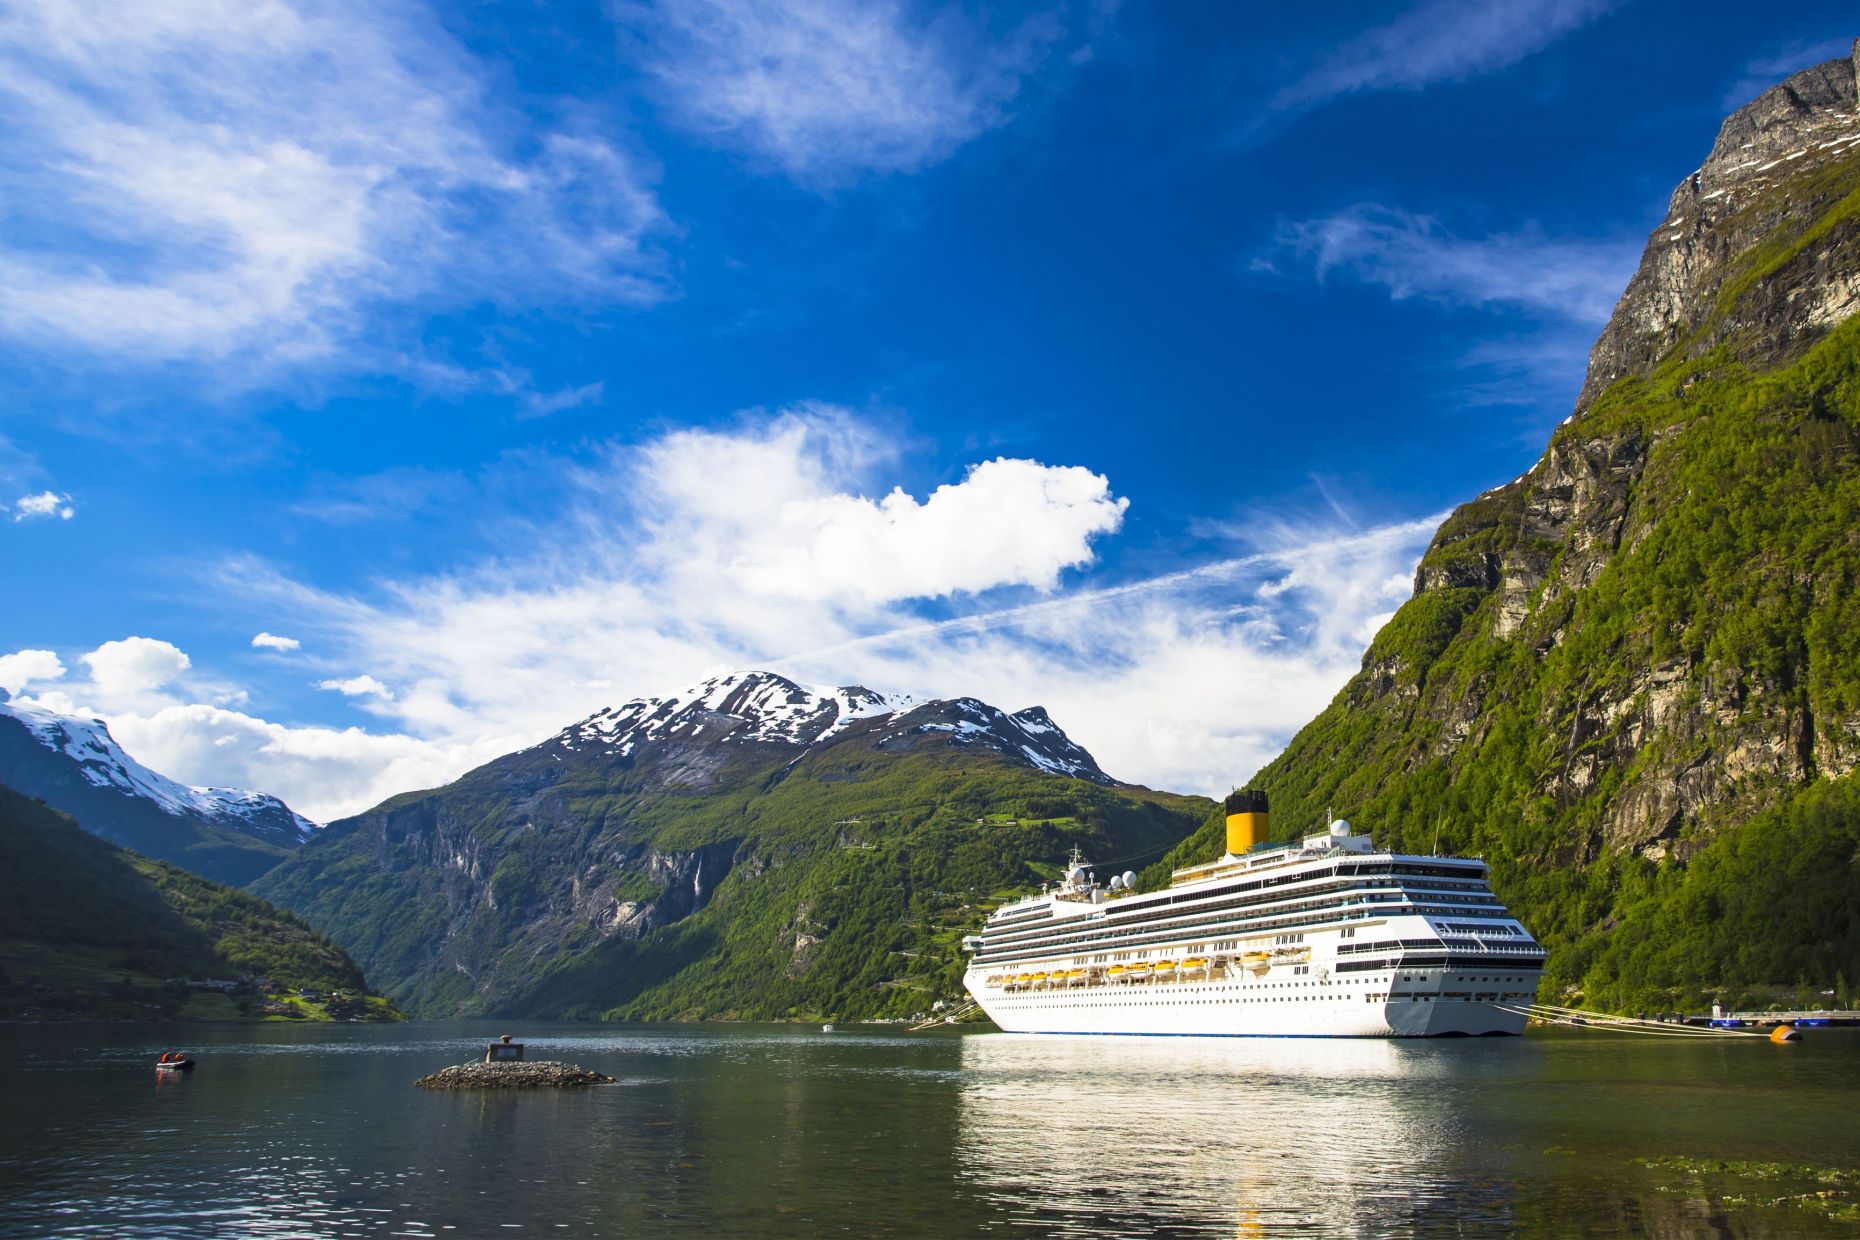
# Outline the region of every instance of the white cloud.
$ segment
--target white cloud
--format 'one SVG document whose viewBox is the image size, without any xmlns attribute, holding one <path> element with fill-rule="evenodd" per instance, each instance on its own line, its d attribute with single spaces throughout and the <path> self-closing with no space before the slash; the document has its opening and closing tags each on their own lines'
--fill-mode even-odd
<svg viewBox="0 0 1860 1240">
<path fill-rule="evenodd" d="M 14 504 L 14 521 L 56 518 L 68 520 L 75 515 L 70 496 L 48 490 L 37 494 L 22 496 Z"/>
<path fill-rule="evenodd" d="M 314 590 L 253 562 L 225 565 L 218 584 L 257 607 L 287 607 L 325 648 L 399 692 L 367 707 L 440 756 L 429 769 L 456 776 L 465 758 L 534 742 L 603 704 L 672 688 L 730 667 L 770 667 L 819 683 L 863 683 L 932 695 L 973 694 L 1012 708 L 1040 702 L 1117 776 L 1181 790 L 1223 791 L 1271 756 L 1355 671 L 1368 636 L 1408 593 L 1413 566 L 1438 518 L 1360 529 L 1342 522 L 1242 529 L 1248 553 L 1107 588 L 1044 590 L 1122 515 L 1106 481 L 1091 472 L 1024 462 L 994 478 L 981 467 L 923 499 L 871 500 L 898 460 L 885 440 L 843 411 L 816 406 L 722 431 L 680 431 L 550 476 L 568 481 L 561 523 L 531 533 L 529 554 L 448 577 L 398 582 L 370 600 Z M 325 814 L 358 810 L 379 784 L 368 778 L 348 793 L 321 792 Z M 1014 521 L 1027 550 L 1009 551 L 977 533 L 991 520 Z M 816 548 L 842 537 L 871 581 Z M 940 555 L 968 539 L 984 554 L 983 571 Z M 949 595 L 935 610 L 956 616 L 932 622 L 916 599 Z"/>
<path fill-rule="evenodd" d="M 129 362 L 228 356 L 287 364 L 374 344 L 358 327 L 369 308 L 420 300 L 520 303 L 567 296 L 626 302 L 654 300 L 663 290 L 646 241 L 664 223 L 644 173 L 617 147 L 582 124 L 537 131 L 515 111 L 489 105 L 488 73 L 417 4 L 231 0 L 139 7 L 132 21 L 106 0 L 23 0 L 0 15 L 0 97 L 9 116 L 0 145 L 10 226 L 0 247 L 0 331 L 36 343 L 71 344 Z"/>
<path fill-rule="evenodd" d="M 268 632 L 260 632 L 251 639 L 251 647 L 258 649 L 265 649 L 281 652 L 289 652 L 298 650 L 302 644 L 297 639 L 272 634 Z"/>
<path fill-rule="evenodd" d="M 23 649 L 0 657 L 0 688 L 14 694 L 21 692 L 27 685 L 58 680 L 66 675 L 66 668 L 56 653 L 49 650 Z"/>
<path fill-rule="evenodd" d="M 1386 288 L 1395 300 L 1416 298 L 1454 306 L 1509 307 L 1589 325 L 1605 322 L 1639 259 L 1639 242 L 1547 237 L 1533 224 L 1513 233 L 1492 233 L 1476 239 L 1455 234 L 1434 216 L 1364 202 L 1329 216 L 1283 225 L 1277 239 L 1278 252 L 1309 263 L 1320 280 L 1337 273 Z"/>
<path fill-rule="evenodd" d="M 1462 81 L 1496 72 L 1538 52 L 1611 10 L 1615 0 L 1425 0 L 1393 20 L 1350 41 L 1279 93 L 1273 104 L 1280 110 L 1307 109 L 1344 95 L 1367 91 L 1418 90 L 1437 83 Z"/>
<path fill-rule="evenodd" d="M 393 695 L 387 686 L 374 677 L 365 674 L 345 679 L 328 679 L 318 682 L 317 687 L 324 690 L 333 691 L 348 697 L 366 697 L 391 698 Z"/>
<path fill-rule="evenodd" d="M 811 600 L 852 607 L 1021 585 L 1051 590 L 1063 570 L 1090 562 L 1092 539 L 1117 530 L 1128 502 L 1111 495 L 1107 479 L 1081 467 L 1051 467 L 1029 460 L 994 459 L 971 467 L 961 482 L 940 486 L 921 502 L 898 488 L 878 499 L 837 489 L 836 469 L 857 473 L 881 452 L 844 412 L 817 406 L 774 419 L 764 427 L 734 432 L 688 431 L 668 436 L 639 455 L 632 483 L 654 532 L 653 554 L 671 553 L 757 597 Z"/>
<path fill-rule="evenodd" d="M 467 769 L 517 747 L 516 737 L 491 731 L 470 742 L 437 741 L 396 734 L 374 734 L 356 728 L 292 727 L 204 704 L 174 704 L 146 713 L 113 713 L 107 718 L 113 734 L 128 752 L 149 767 L 185 783 L 251 789 L 272 793 L 314 821 L 328 822 L 402 792 L 441 785 Z"/>
<path fill-rule="evenodd" d="M 185 653 L 169 642 L 137 636 L 106 642 L 79 658 L 88 668 L 92 688 L 107 699 L 121 699 L 149 693 L 169 685 L 191 668 L 191 661 Z"/>
<path fill-rule="evenodd" d="M 955 8 L 925 12 L 900 0 L 654 0 L 646 4 L 617 1 L 610 6 L 615 18 L 637 41 L 639 59 L 681 124 L 720 143 L 762 158 L 802 182 L 832 184 L 869 172 L 911 171 L 939 162 L 964 143 L 1003 122 L 1025 76 L 1036 68 L 1060 34 L 1059 23 L 1051 14 L 1035 14 L 998 39 Z"/>
</svg>

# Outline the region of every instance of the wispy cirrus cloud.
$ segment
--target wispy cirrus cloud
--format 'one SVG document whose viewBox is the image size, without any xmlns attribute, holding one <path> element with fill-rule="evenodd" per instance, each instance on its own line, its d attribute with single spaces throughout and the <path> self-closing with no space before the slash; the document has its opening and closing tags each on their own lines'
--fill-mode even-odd
<svg viewBox="0 0 1860 1240">
<path fill-rule="evenodd" d="M 1798 71 L 1850 54 L 1853 42 L 1851 36 L 1819 40 L 1800 40 L 1784 45 L 1769 53 L 1751 60 L 1740 69 L 1736 78 L 1725 90 L 1720 103 L 1726 111 L 1735 110 Z"/>
<path fill-rule="evenodd" d="M 1607 318 L 1638 261 L 1641 243 L 1625 240 L 1550 237 L 1532 223 L 1515 231 L 1469 236 L 1452 231 L 1439 217 L 1372 203 L 1359 203 L 1330 215 L 1281 225 L 1271 255 L 1255 265 L 1274 270 L 1288 259 L 1310 270 L 1320 281 L 1335 276 L 1384 287 L 1395 300 L 1418 299 L 1450 306 L 1508 308 L 1579 324 L 1600 326 Z"/>
<path fill-rule="evenodd" d="M 1418 90 L 1438 83 L 1464 81 L 1499 71 L 1545 48 L 1610 11 L 1617 0 L 1425 0 L 1392 21 L 1352 39 L 1277 93 L 1271 103 L 1274 111 L 1304 111 L 1345 95 L 1374 91 Z"/>
<path fill-rule="evenodd" d="M 834 186 L 870 173 L 913 171 L 941 161 L 966 142 L 1005 121 L 1027 75 L 1037 68 L 1064 33 L 1056 11 L 1033 11 L 1001 34 L 956 7 L 931 8 L 902 0 L 617 0 L 609 8 L 671 114 L 683 127 L 727 147 L 750 155 L 813 187 Z"/>
<path fill-rule="evenodd" d="M 408 304 L 458 304 L 481 298 L 518 306 L 559 297 L 645 303 L 665 292 L 651 240 L 664 223 L 647 168 L 593 125 L 572 119 L 547 127 L 488 101 L 489 72 L 415 3 L 214 0 L 139 8 L 133 18 L 102 0 L 23 0 L 0 15 L 0 97 L 10 118 L 0 139 L 0 176 L 10 220 L 0 245 L 0 333 L 38 345 L 78 348 L 123 363 L 239 358 L 286 365 L 327 358 L 346 345 L 372 355 L 380 343 L 360 333 L 371 311 Z"/>
</svg>

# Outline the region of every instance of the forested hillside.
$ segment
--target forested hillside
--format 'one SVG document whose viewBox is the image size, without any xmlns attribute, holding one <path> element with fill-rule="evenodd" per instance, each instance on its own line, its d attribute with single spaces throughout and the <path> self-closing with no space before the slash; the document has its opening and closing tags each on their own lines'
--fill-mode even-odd
<svg viewBox="0 0 1860 1240">
<path fill-rule="evenodd" d="M 84 832 L 73 819 L 11 789 L 0 786 L 0 1016 L 100 1016 L 141 1019 L 187 1016 L 228 1018 L 257 1014 L 264 1001 L 255 994 L 241 1001 L 188 990 L 186 978 L 270 977 L 283 991 L 350 992 L 373 1018 L 394 1014 L 382 1000 L 369 998 L 363 975 L 346 953 L 297 919 L 255 897 L 198 877 L 171 864 L 142 858 Z M 301 1015 L 322 1015 L 320 1003 Z"/>
</svg>

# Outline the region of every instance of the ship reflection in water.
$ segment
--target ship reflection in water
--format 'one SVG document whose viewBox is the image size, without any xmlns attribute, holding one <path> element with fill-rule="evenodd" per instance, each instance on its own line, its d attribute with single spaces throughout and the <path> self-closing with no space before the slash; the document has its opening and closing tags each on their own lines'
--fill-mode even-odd
<svg viewBox="0 0 1860 1240">
<path fill-rule="evenodd" d="M 1441 1087 L 1465 1083 L 1469 1057 L 1491 1066 L 1516 1057 L 1493 1044 L 1458 1044 L 1459 1052 L 1382 1040 L 1149 1038 L 983 1035 L 963 1041 L 958 1160 L 961 1172 L 1003 1217 L 1056 1234 L 1175 1231 L 1246 1236 L 1297 1233 L 1332 1235 L 1411 1231 L 1431 1218 L 1472 1232 L 1512 1225 L 1506 1184 L 1466 1182 L 1447 1173 L 1465 1136 L 1451 1106 L 1440 1105 Z"/>
</svg>

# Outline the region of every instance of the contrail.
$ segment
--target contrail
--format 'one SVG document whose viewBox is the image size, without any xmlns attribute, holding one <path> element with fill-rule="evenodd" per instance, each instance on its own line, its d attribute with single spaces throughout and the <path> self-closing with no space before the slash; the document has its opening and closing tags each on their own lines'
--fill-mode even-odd
<svg viewBox="0 0 1860 1240">
<path fill-rule="evenodd" d="M 1377 528 L 1366 532 L 1312 542 L 1281 550 L 1238 557 L 1120 585 L 950 619 L 909 625 L 769 660 L 760 665 L 775 667 L 904 642 L 956 634 L 984 632 L 1034 617 L 1140 596 L 1166 592 L 1180 587 L 1226 579 L 1263 567 L 1290 566 L 1304 558 L 1430 532 L 1438 527 L 1448 514 L 1444 512 Z"/>
</svg>

